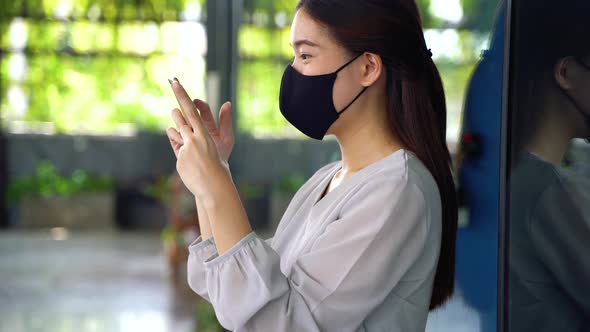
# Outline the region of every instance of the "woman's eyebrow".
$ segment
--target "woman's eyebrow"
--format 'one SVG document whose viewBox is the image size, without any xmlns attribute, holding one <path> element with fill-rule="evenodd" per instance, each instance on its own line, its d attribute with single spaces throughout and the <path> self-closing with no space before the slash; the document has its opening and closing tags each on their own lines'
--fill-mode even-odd
<svg viewBox="0 0 590 332">
<path fill-rule="evenodd" d="M 319 47 L 319 45 L 307 39 L 300 39 L 302 40 L 298 40 L 293 43 L 295 48 L 297 48 L 301 45 L 307 45 L 313 47 Z M 288 43 L 292 46 L 294 46 L 290 44 L 292 43 Z"/>
</svg>

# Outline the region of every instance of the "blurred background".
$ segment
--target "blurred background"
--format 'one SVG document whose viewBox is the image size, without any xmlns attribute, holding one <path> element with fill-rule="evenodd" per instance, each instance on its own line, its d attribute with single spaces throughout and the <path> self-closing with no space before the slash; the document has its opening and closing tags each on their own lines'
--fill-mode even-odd
<svg viewBox="0 0 590 332">
<path fill-rule="evenodd" d="M 289 31 L 296 0 L 0 0 L 0 226 L 0 331 L 220 331 L 211 307 L 188 289 L 185 272 L 186 247 L 198 234 L 194 202 L 175 175 L 175 159 L 164 132 L 172 123 L 169 113 L 177 105 L 166 78 L 177 76 L 192 97 L 208 100 L 214 113 L 225 100 L 232 100 L 237 139 L 229 165 L 253 227 L 263 237 L 270 237 L 294 192 L 320 167 L 340 157 L 337 143 L 332 138 L 322 142 L 310 141 L 285 121 L 278 109 L 279 84 L 284 69 L 293 56 L 289 41 Z M 419 0 L 427 42 L 443 78 L 448 108 L 447 141 L 454 156 L 463 139 L 463 114 L 468 84 L 475 68 L 491 47 L 492 32 L 498 11 L 498 0 Z M 428 331 L 483 331 L 484 321 L 495 320 L 495 310 L 481 317 L 478 307 L 463 300 L 460 287 L 454 300 L 429 318 Z M 501 49 L 495 75 L 497 84 L 501 83 Z M 495 291 L 495 279 L 488 286 Z M 489 272 L 495 278 L 495 265 Z M 499 98 L 496 111 L 500 117 Z"/>
</svg>

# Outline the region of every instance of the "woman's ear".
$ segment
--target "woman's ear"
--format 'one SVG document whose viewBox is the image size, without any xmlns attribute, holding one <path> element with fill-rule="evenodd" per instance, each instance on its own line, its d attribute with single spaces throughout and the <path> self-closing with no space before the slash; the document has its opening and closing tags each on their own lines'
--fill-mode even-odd
<svg viewBox="0 0 590 332">
<path fill-rule="evenodd" d="M 562 58 L 555 64 L 554 69 L 553 75 L 556 82 L 562 89 L 567 90 L 571 89 L 574 85 L 574 76 L 573 74 L 574 68 L 572 68 L 575 62 L 572 56 L 569 56 Z"/>
<path fill-rule="evenodd" d="M 361 83 L 364 87 L 372 86 L 383 74 L 383 65 L 381 57 L 378 55 L 373 53 L 365 52 L 362 57 L 363 67 Z"/>
</svg>

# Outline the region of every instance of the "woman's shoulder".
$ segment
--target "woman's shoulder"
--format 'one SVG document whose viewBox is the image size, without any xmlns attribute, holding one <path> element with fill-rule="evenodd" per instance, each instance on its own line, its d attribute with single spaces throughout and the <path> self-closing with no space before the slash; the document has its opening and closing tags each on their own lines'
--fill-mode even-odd
<svg viewBox="0 0 590 332">
<path fill-rule="evenodd" d="M 399 215 L 411 216 L 414 223 L 424 225 L 425 234 L 434 234 L 441 229 L 442 211 L 442 203 L 437 183 L 425 164 L 411 151 L 405 151 L 401 156 L 390 163 L 381 167 L 363 180 L 356 190 L 347 199 L 342 206 L 351 209 L 356 209 L 360 201 L 365 200 L 365 206 L 370 208 L 379 207 L 382 215 L 387 216 L 389 212 L 393 218 L 389 221 L 395 223 Z"/>
<path fill-rule="evenodd" d="M 434 177 L 422 161 L 414 154 L 411 151 L 408 155 L 408 163 L 407 161 L 408 176 L 411 180 L 423 193 L 428 194 L 435 194 L 435 196 L 440 196 L 438 186 Z"/>
<path fill-rule="evenodd" d="M 407 150 L 399 155 L 399 158 L 394 158 L 382 164 L 365 175 L 359 182 L 351 196 L 381 196 L 385 196 L 384 199 L 391 199 L 391 196 L 400 196 L 414 195 L 414 197 L 424 202 L 428 208 L 440 209 L 440 195 L 437 183 L 428 169 L 413 152 Z"/>
<path fill-rule="evenodd" d="M 367 175 L 365 179 L 365 183 L 374 183 L 395 186 L 401 183 L 406 183 L 414 185 L 424 192 L 437 190 L 437 185 L 435 180 L 431 173 L 418 157 L 411 150 L 405 150 L 396 157 L 387 160 Z"/>
</svg>

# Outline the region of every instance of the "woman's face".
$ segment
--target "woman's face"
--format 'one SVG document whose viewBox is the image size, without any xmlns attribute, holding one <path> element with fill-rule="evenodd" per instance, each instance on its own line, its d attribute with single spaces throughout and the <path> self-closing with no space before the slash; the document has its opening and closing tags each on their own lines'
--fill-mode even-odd
<svg viewBox="0 0 590 332">
<path fill-rule="evenodd" d="M 326 28 L 316 21 L 302 9 L 296 12 L 291 28 L 290 43 L 293 49 L 294 55 L 293 66 L 295 70 L 304 75 L 318 75 L 331 73 L 335 71 L 352 58 L 353 56 L 334 39 Z M 339 72 L 334 85 L 333 94 L 333 98 L 335 109 L 339 111 L 345 107 L 360 91 L 363 87 L 362 83 L 363 65 L 363 61 L 361 57 L 351 63 Z"/>
<path fill-rule="evenodd" d="M 590 117 L 590 94 L 587 92 L 590 91 L 590 70 L 586 67 L 590 67 L 590 55 L 577 59 L 573 57 L 568 57 L 561 59 L 555 68 L 554 78 L 559 86 L 567 95 L 559 94 L 563 104 L 576 108 L 573 112 L 568 113 L 571 125 L 575 130 L 576 137 L 588 137 L 590 134 L 590 128 L 587 128 L 586 121 L 579 112 L 585 113 L 586 117 Z M 556 111 L 563 115 L 562 111 L 564 107 L 560 107 Z M 571 100 L 568 100 L 567 96 L 568 94 Z M 572 100 L 576 104 L 572 106 Z"/>
</svg>

